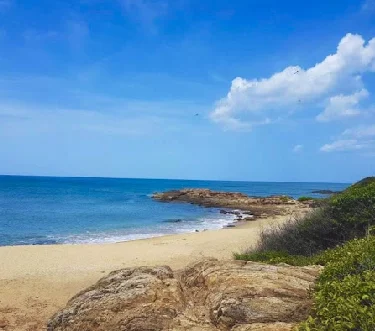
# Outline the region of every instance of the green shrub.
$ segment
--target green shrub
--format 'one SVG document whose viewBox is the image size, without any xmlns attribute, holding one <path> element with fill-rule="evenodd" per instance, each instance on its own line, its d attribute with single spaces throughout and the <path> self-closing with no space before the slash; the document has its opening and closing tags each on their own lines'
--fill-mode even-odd
<svg viewBox="0 0 375 331">
<path fill-rule="evenodd" d="M 315 262 L 322 262 L 327 265 L 318 279 L 314 295 L 314 304 L 311 316 L 297 328 L 302 331 L 310 331 L 336 330 L 340 331 L 355 330 L 371 331 L 375 330 L 375 237 L 369 237 L 368 239 L 354 240 L 341 247 L 327 251 L 315 257 Z"/>
<path fill-rule="evenodd" d="M 339 227 L 335 220 L 332 220 L 327 210 L 323 208 L 319 208 L 314 210 L 303 218 L 295 218 L 266 230 L 261 232 L 256 248 L 245 253 L 256 252 L 281 251 L 291 255 L 299 255 L 310 256 L 329 247 L 333 247 L 342 242 L 337 236 L 337 232 L 339 231 Z"/>
<path fill-rule="evenodd" d="M 294 199 L 288 196 L 284 195 L 282 196 L 280 196 L 280 200 L 284 203 L 286 203 L 290 201 L 291 200 L 292 200 Z"/>
<path fill-rule="evenodd" d="M 353 185 L 341 193 L 326 199 L 319 200 L 320 207 L 314 210 L 303 218 L 297 218 L 262 232 L 260 236 L 260 239 L 255 249 L 244 252 L 248 255 L 254 253 L 281 251 L 289 255 L 294 255 L 311 256 L 321 251 L 334 247 L 354 238 L 360 238 L 367 235 L 371 232 L 371 228 L 375 226 L 375 179 L 369 178 L 365 180 Z"/>
<path fill-rule="evenodd" d="M 315 301 L 314 314 L 308 318 L 308 320 L 300 325 L 298 329 L 302 331 L 313 331 L 334 330 L 341 331 L 352 330 L 371 331 L 375 330 L 375 272 L 367 272 L 360 275 L 351 275 L 346 277 L 341 281 L 334 281 L 325 283 L 320 286 L 320 290 L 315 293 L 314 297 Z"/>
<path fill-rule="evenodd" d="M 297 199 L 300 203 L 301 202 L 315 200 L 315 198 L 310 197 L 306 196 L 302 196 Z"/>
<path fill-rule="evenodd" d="M 360 274 L 365 271 L 375 271 L 375 237 L 372 236 L 366 239 L 354 240 L 348 242 L 343 246 L 327 250 L 313 257 L 311 262 L 314 264 L 326 265 L 327 266 L 318 280 L 323 281 L 342 280 L 348 275 L 353 275 Z"/>
<path fill-rule="evenodd" d="M 352 185 L 352 187 L 356 187 L 367 186 L 368 184 L 375 183 L 375 177 L 366 177 Z"/>
<path fill-rule="evenodd" d="M 355 237 L 362 237 L 366 235 L 366 233 L 370 227 L 375 225 L 375 181 L 368 180 L 358 186 L 358 183 L 350 187 L 340 194 L 333 196 L 330 200 L 330 210 L 333 218 L 340 222 L 340 227 L 345 239 L 351 239 Z"/>
<path fill-rule="evenodd" d="M 332 330 L 343 331 L 352 330 L 375 331 L 375 237 L 371 236 L 364 239 L 355 239 L 335 248 L 330 249 L 310 257 L 288 255 L 287 253 L 275 251 L 251 253 L 246 255 L 237 254 L 235 258 L 263 262 L 271 264 L 277 264 L 282 262 L 297 266 L 316 264 L 326 266 L 318 279 L 313 296 L 314 304 L 310 317 L 296 328 L 301 331 L 328 331 Z"/>
<path fill-rule="evenodd" d="M 322 207 L 314 211 L 302 219 L 295 219 L 263 232 L 256 248 L 248 251 L 244 254 L 236 254 L 234 258 L 276 264 L 282 262 L 293 265 L 301 265 L 318 264 L 326 267 L 318 278 L 313 296 L 314 304 L 310 317 L 296 328 L 301 331 L 328 331 L 332 330 L 343 331 L 375 331 L 375 235 L 375 177 L 363 179 L 343 192 L 324 200 Z"/>
<path fill-rule="evenodd" d="M 289 253 L 274 251 L 269 251 L 265 252 L 257 252 L 246 254 L 234 254 L 235 259 L 240 260 L 253 261 L 258 262 L 262 262 L 271 264 L 275 264 L 284 263 L 295 266 L 302 266 L 310 264 L 311 261 L 310 258 L 303 256 L 294 256 L 287 254 Z"/>
</svg>

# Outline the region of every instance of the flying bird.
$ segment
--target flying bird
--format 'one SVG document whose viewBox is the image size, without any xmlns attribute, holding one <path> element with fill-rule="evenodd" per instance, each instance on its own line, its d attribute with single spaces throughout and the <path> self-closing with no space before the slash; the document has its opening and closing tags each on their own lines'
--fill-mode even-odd
<svg viewBox="0 0 375 331">
<path fill-rule="evenodd" d="M 197 114 L 196 112 L 195 116 L 199 116 L 198 112 Z"/>
<path fill-rule="evenodd" d="M 293 73 L 295 74 L 299 73 L 299 71 L 298 69 L 296 72 Z"/>
</svg>

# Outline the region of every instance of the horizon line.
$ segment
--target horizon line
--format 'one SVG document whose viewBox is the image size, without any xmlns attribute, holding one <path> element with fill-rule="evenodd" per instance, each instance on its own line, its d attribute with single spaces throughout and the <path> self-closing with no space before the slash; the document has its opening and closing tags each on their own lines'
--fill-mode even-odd
<svg viewBox="0 0 375 331">
<path fill-rule="evenodd" d="M 221 182 L 230 182 L 253 183 L 312 183 L 335 184 L 353 184 L 353 182 L 340 182 L 318 181 L 281 181 L 259 180 L 232 180 L 210 179 L 194 179 L 172 178 L 162 178 L 140 177 L 122 177 L 100 176 L 72 176 L 50 175 L 35 175 L 13 174 L 0 174 L 0 177 L 30 177 L 53 178 L 67 178 L 98 179 L 128 179 L 151 180 L 167 180 L 174 181 L 172 180 L 179 181 L 198 181 Z"/>
</svg>

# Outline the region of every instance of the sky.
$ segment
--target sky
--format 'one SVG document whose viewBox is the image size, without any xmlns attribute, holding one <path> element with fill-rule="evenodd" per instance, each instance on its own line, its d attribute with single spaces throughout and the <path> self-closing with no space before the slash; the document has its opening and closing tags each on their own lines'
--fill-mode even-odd
<svg viewBox="0 0 375 331">
<path fill-rule="evenodd" d="M 268 0 L 66 0 L 62 1 L 20 0 L 0 0 L 0 174 L 29 175 L 200 179 L 258 181 L 300 181 L 353 182 L 366 176 L 375 175 L 375 0 L 316 1 L 311 2 Z"/>
</svg>

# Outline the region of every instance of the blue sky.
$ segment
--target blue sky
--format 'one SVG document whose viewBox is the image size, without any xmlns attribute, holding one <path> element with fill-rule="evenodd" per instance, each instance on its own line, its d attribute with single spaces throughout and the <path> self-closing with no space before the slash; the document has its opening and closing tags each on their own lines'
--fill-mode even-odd
<svg viewBox="0 0 375 331">
<path fill-rule="evenodd" d="M 312 2 L 264 0 L 241 1 L 155 0 L 66 0 L 62 1 L 0 0 L 0 174 L 207 179 L 271 181 L 311 181 L 352 182 L 375 172 L 375 0 L 355 1 L 316 1 Z"/>
</svg>

